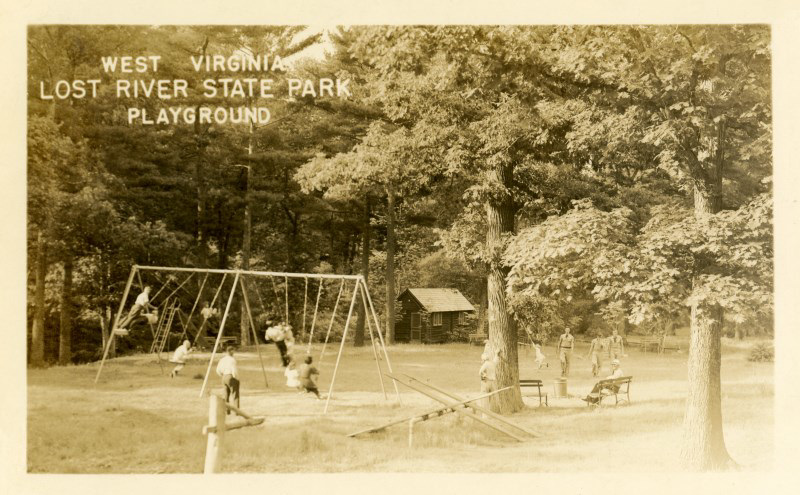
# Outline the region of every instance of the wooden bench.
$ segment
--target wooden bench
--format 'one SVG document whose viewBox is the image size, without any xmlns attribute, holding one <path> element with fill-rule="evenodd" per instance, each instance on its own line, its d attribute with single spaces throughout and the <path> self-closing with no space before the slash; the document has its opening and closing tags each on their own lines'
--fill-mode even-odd
<svg viewBox="0 0 800 495">
<path fill-rule="evenodd" d="M 600 386 L 599 397 L 597 402 L 595 405 L 599 406 L 604 398 L 609 397 L 613 395 L 615 399 L 615 406 L 622 402 L 630 403 L 630 384 L 633 376 L 627 376 L 614 379 L 605 379 L 598 382 Z"/>
<path fill-rule="evenodd" d="M 226 345 L 230 344 L 236 346 L 234 345 L 238 345 L 238 337 L 234 336 L 224 336 L 220 339 L 219 350 L 224 350 Z M 216 341 L 216 337 L 210 337 L 203 337 L 204 347 L 209 349 L 213 349 Z"/>
<path fill-rule="evenodd" d="M 542 380 L 534 379 L 520 379 L 519 382 L 521 388 L 530 387 L 537 387 L 539 401 L 541 406 L 544 399 L 544 406 L 549 406 L 548 401 L 548 397 L 547 392 L 542 392 L 543 384 Z"/>
<path fill-rule="evenodd" d="M 643 337 L 640 342 L 641 350 L 644 352 L 648 352 L 649 349 L 653 349 L 655 351 L 660 353 L 663 343 L 663 337 L 655 337 L 649 336 L 647 337 Z"/>
<path fill-rule="evenodd" d="M 474 345 L 478 345 L 483 344 L 486 339 L 488 338 L 487 334 L 483 333 L 473 333 L 468 335 L 468 340 L 469 344 Z"/>
<path fill-rule="evenodd" d="M 681 351 L 680 343 L 677 338 L 673 337 L 669 337 L 665 336 L 662 342 L 659 353 L 663 353 L 668 350 L 673 350 L 677 352 Z"/>
</svg>

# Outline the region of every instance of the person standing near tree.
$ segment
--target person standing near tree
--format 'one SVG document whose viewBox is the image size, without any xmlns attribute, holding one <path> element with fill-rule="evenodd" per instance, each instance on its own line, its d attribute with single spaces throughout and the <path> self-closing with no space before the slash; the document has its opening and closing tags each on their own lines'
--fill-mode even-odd
<svg viewBox="0 0 800 495">
<path fill-rule="evenodd" d="M 572 354 L 574 346 L 574 336 L 571 335 L 571 330 L 567 327 L 564 332 L 559 338 L 557 347 L 562 370 L 561 377 L 567 377 L 569 373 Z"/>
<path fill-rule="evenodd" d="M 609 340 L 609 358 L 613 360 L 617 360 L 624 356 L 624 343 L 622 337 L 618 335 L 618 331 L 614 329 L 611 336 Z"/>
<path fill-rule="evenodd" d="M 479 375 L 481 383 L 481 393 L 485 394 L 493 392 L 497 390 L 496 385 L 496 371 L 500 358 L 500 353 L 499 349 L 491 359 L 487 352 L 484 352 L 481 357 L 482 359 L 482 365 L 479 371 Z M 489 396 L 484 399 L 485 403 L 485 407 L 489 408 Z"/>
<path fill-rule="evenodd" d="M 491 350 L 492 348 L 489 339 L 485 339 L 484 342 L 484 348 L 481 356 L 482 360 L 487 360 L 491 358 L 493 354 Z"/>
<path fill-rule="evenodd" d="M 591 342 L 589 350 L 588 355 L 591 359 L 592 369 L 592 376 L 597 377 L 601 370 L 602 364 L 601 351 L 603 347 L 603 342 L 602 335 L 598 334 Z"/>
<path fill-rule="evenodd" d="M 237 362 L 233 356 L 234 352 L 233 346 L 229 345 L 226 349 L 226 355 L 221 358 L 216 369 L 216 373 L 222 378 L 222 383 L 225 389 L 225 397 L 226 403 L 232 404 L 238 408 L 240 396 L 240 385 Z"/>
</svg>

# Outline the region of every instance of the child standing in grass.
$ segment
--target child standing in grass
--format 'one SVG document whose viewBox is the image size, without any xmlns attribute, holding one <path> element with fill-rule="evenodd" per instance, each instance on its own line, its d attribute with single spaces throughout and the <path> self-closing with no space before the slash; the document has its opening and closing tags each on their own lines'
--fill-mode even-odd
<svg viewBox="0 0 800 495">
<path fill-rule="evenodd" d="M 624 356 L 624 345 L 623 338 L 617 334 L 619 332 L 615 329 L 612 331 L 612 335 L 609 339 L 609 358 L 612 360 L 617 360 Z"/>
<path fill-rule="evenodd" d="M 233 346 L 229 345 L 226 349 L 226 355 L 221 358 L 216 369 L 216 373 L 222 378 L 222 382 L 225 389 L 225 397 L 226 403 L 231 403 L 239 408 L 240 384 L 238 377 L 238 369 L 236 360 L 233 356 L 234 352 Z"/>
<path fill-rule="evenodd" d="M 485 353 L 482 356 L 482 365 L 479 371 L 479 375 L 481 382 L 481 393 L 484 394 L 495 392 L 497 390 L 496 381 L 496 372 L 500 359 L 500 350 L 497 350 L 492 358 Z M 482 399 L 485 408 L 490 408 L 490 397 Z"/>
<path fill-rule="evenodd" d="M 322 399 L 317 388 L 316 384 L 313 379 L 313 375 L 319 375 L 318 370 L 311 364 L 313 360 L 311 356 L 306 356 L 304 360 L 304 364 L 300 366 L 299 373 L 299 378 L 300 384 L 305 391 L 314 393 L 318 399 Z"/>
<path fill-rule="evenodd" d="M 288 359 L 289 361 L 284 373 L 286 378 L 286 386 L 292 389 L 300 391 L 301 384 L 299 380 L 299 373 L 297 369 L 295 361 L 293 357 L 289 355 Z"/>
</svg>

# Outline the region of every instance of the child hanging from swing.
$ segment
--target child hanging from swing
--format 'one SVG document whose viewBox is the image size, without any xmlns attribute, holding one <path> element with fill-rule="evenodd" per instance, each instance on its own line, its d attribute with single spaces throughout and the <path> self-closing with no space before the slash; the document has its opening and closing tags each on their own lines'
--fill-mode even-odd
<svg viewBox="0 0 800 495">
<path fill-rule="evenodd" d="M 266 320 L 265 324 L 270 325 L 265 332 L 265 338 L 267 343 L 274 342 L 279 351 L 281 358 L 282 364 L 285 368 L 288 364 L 288 349 L 285 341 L 286 335 L 284 325 L 280 324 L 273 326 L 271 320 Z"/>
<path fill-rule="evenodd" d="M 541 369 L 543 367 L 549 367 L 549 363 L 546 362 L 546 355 L 542 352 L 540 343 L 534 344 L 535 354 L 535 362 L 537 366 L 537 369 Z"/>
</svg>

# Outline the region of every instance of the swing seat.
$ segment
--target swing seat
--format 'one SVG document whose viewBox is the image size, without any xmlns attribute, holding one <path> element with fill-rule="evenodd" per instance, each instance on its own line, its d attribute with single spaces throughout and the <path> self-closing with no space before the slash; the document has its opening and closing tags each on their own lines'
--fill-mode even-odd
<svg viewBox="0 0 800 495">
<path fill-rule="evenodd" d="M 129 330 L 128 330 L 124 328 L 115 328 L 113 332 L 115 334 L 113 335 L 122 336 L 126 336 L 129 334 Z"/>
</svg>

